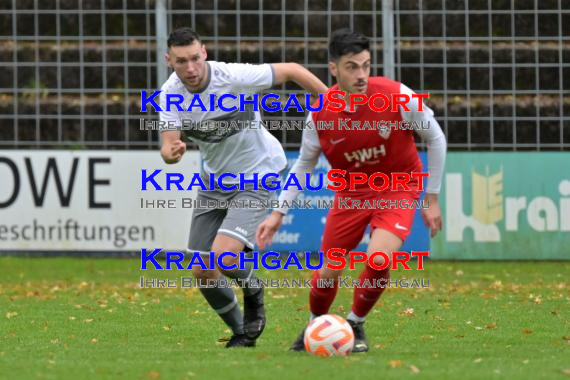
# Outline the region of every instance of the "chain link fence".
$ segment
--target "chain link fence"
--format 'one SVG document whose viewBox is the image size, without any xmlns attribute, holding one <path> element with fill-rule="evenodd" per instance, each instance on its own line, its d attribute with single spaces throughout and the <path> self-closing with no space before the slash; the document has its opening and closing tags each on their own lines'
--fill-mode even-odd
<svg viewBox="0 0 570 380">
<path fill-rule="evenodd" d="M 0 148 L 157 149 L 158 133 L 140 129 L 140 118 L 158 118 L 155 112 L 140 113 L 140 91 L 157 89 L 166 74 L 161 63 L 166 44 L 165 36 L 172 27 L 191 26 L 204 38 L 210 59 L 254 63 L 293 61 L 304 65 L 328 84 L 334 83 L 327 69 L 327 40 L 331 30 L 349 26 L 372 38 L 373 76 L 387 73 L 419 92 L 431 94 L 429 101 L 448 137 L 450 150 L 570 150 L 570 2 L 565 0 L 417 0 L 413 1 L 265 0 L 48 0 L 0 0 Z M 299 148 L 301 131 L 273 131 L 286 148 Z M 265 120 L 302 120 L 302 113 L 264 113 Z M 295 84 L 287 84 L 270 91 L 283 95 L 303 92 Z"/>
</svg>

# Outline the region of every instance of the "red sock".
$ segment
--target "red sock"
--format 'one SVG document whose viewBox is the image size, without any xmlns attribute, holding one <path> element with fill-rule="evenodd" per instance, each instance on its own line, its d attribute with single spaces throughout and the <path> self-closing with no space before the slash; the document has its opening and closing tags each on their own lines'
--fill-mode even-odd
<svg viewBox="0 0 570 380">
<path fill-rule="evenodd" d="M 367 265 L 359 276 L 361 287 L 367 278 L 372 286 L 368 287 L 355 288 L 353 301 L 352 312 L 359 317 L 364 318 L 368 314 L 380 297 L 386 288 L 378 287 L 378 280 L 383 279 L 387 281 L 390 277 L 390 272 L 389 268 L 382 270 L 374 270 Z M 387 286 L 387 282 L 381 281 L 380 284 Z"/>
<path fill-rule="evenodd" d="M 312 313 L 316 316 L 327 314 L 336 296 L 338 288 L 338 279 L 335 279 L 331 288 L 323 287 L 322 288 L 317 286 L 318 282 L 317 282 L 320 277 L 319 272 L 317 269 L 314 273 L 313 278 L 311 283 L 312 287 L 309 298 L 310 304 L 310 309 Z"/>
</svg>

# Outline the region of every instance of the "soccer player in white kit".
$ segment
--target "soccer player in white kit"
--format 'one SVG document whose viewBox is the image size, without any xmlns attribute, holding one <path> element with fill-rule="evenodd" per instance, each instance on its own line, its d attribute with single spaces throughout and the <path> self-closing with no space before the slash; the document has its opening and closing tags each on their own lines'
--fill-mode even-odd
<svg viewBox="0 0 570 380">
<path fill-rule="evenodd" d="M 161 133 L 162 140 L 161 153 L 164 162 L 173 164 L 179 162 L 186 150 L 180 131 L 186 123 L 221 122 L 257 122 L 261 120 L 259 112 L 255 111 L 252 104 L 246 104 L 243 112 L 239 112 L 239 95 L 243 94 L 247 98 L 260 91 L 288 81 L 295 82 L 311 94 L 316 95 L 326 92 L 327 88 L 317 77 L 296 63 L 284 63 L 255 65 L 207 61 L 206 49 L 199 36 L 189 28 L 180 28 L 172 32 L 168 39 L 168 50 L 166 57 L 168 64 L 175 71 L 163 85 L 160 100 L 160 119 L 175 126 L 180 130 L 166 130 Z M 280 173 L 286 166 L 286 158 L 279 141 L 263 128 L 217 128 L 213 128 L 184 130 L 187 137 L 198 145 L 203 163 L 201 178 L 209 189 L 209 174 L 213 173 L 217 182 L 220 174 L 233 173 L 237 178 L 224 176 L 221 183 L 225 186 L 239 185 L 241 172 L 245 179 L 253 179 L 256 172 L 261 179 L 266 173 Z M 266 215 L 263 209 L 233 208 L 222 209 L 194 208 L 192 218 L 192 223 L 187 250 L 209 256 L 212 251 L 217 256 L 226 251 L 237 252 L 254 249 L 255 231 Z M 252 347 L 264 329 L 266 320 L 263 299 L 263 288 L 242 286 L 244 294 L 244 313 L 243 318 L 233 289 L 226 287 L 208 287 L 199 289 L 209 304 L 232 330 L 233 334 L 226 347 Z M 267 200 L 273 194 L 261 187 L 254 192 L 252 183 L 246 184 L 245 190 L 224 191 L 216 185 L 216 191 L 199 191 L 197 200 L 206 205 L 208 200 Z M 213 270 L 204 270 L 196 266 L 191 270 L 196 279 L 220 279 L 225 276 L 238 280 L 251 280 L 255 278 L 251 263 L 247 263 L 246 268 L 228 271 L 217 268 Z M 180 108 L 171 104 L 167 111 L 167 95 L 182 95 L 184 100 Z M 223 98 L 223 108 L 227 109 L 237 105 L 237 110 L 226 112 L 219 107 L 216 100 L 225 94 L 234 94 L 238 99 Z M 188 111 L 197 94 L 205 108 L 193 107 Z M 226 255 L 222 260 L 225 265 L 238 264 L 236 259 Z"/>
</svg>

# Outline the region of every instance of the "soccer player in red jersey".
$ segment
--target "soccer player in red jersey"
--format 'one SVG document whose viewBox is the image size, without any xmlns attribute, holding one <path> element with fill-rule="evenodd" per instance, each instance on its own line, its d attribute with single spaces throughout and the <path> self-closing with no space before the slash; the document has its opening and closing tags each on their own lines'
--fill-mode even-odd
<svg viewBox="0 0 570 380">
<path fill-rule="evenodd" d="M 391 173 L 404 173 L 421 172 L 422 166 L 417 150 L 412 129 L 390 127 L 406 121 L 419 126 L 415 131 L 427 143 L 429 176 L 425 197 L 430 207 L 422 210 L 422 216 L 433 238 L 442 227 L 442 218 L 438 199 L 446 154 L 446 142 L 445 137 L 430 108 L 423 104 L 421 99 L 412 98 L 413 91 L 399 82 L 383 77 L 370 77 L 371 56 L 369 48 L 369 41 L 364 35 L 343 28 L 332 33 L 329 45 L 329 70 L 338 82 L 329 91 L 337 90 L 346 91 L 347 108 L 336 112 L 327 109 L 328 105 L 339 106 L 325 96 L 321 111 L 310 112 L 306 120 L 316 127 L 304 129 L 299 159 L 291 169 L 304 187 L 305 173 L 313 172 L 322 151 L 333 168 L 370 175 L 377 172 L 385 173 L 391 179 Z M 371 236 L 367 251 L 368 255 L 378 251 L 388 253 L 398 251 L 411 231 L 415 210 L 411 208 L 405 209 L 349 209 L 336 207 L 339 197 L 349 197 L 353 200 L 368 201 L 380 200 L 393 201 L 407 200 L 411 202 L 420 198 L 419 181 L 407 182 L 412 191 L 392 190 L 390 185 L 385 191 L 373 191 L 366 183 L 358 186 L 354 191 L 344 190 L 336 192 L 334 204 L 327 217 L 321 250 L 325 252 L 333 247 L 351 251 L 359 244 L 367 226 L 371 225 Z M 369 351 L 363 325 L 366 317 L 385 289 L 380 287 L 355 288 L 351 313 L 346 317 L 355 332 L 354 352 Z M 314 273 L 310 295 L 311 318 L 328 313 L 337 293 L 340 271 L 326 268 L 326 256 L 322 268 Z M 392 94 L 407 94 L 411 99 L 405 106 L 400 104 L 393 112 L 391 106 L 380 112 L 371 109 L 370 104 L 363 104 L 350 111 L 349 94 L 365 94 L 368 98 L 377 93 L 392 99 Z M 275 209 L 257 229 L 256 239 L 261 250 L 270 243 L 274 234 L 281 224 L 287 209 Z M 390 278 L 389 266 L 383 270 L 375 270 L 367 264 L 359 277 L 362 283 Z M 281 192 L 280 201 L 292 201 L 300 193 L 296 188 Z M 334 288 L 318 288 L 317 283 L 318 278 L 334 280 Z M 290 348 L 295 351 L 304 351 L 303 332 Z M 388 129 L 378 128 L 362 129 L 367 124 L 371 126 L 384 121 Z M 333 128 L 320 128 L 323 122 L 332 122 Z M 375 260 L 375 264 L 382 265 L 384 260 L 379 255 Z M 382 108 L 383 100 L 377 98 L 376 108 Z M 360 130 L 353 128 L 358 121 Z"/>
</svg>

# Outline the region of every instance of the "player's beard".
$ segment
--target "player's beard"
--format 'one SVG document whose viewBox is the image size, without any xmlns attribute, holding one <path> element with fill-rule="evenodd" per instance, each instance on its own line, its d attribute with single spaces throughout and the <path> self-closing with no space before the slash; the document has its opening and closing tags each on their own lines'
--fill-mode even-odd
<svg viewBox="0 0 570 380">
<path fill-rule="evenodd" d="M 345 91 L 349 94 L 366 94 L 368 88 L 367 87 L 368 83 L 367 80 L 358 80 L 354 82 L 349 85 L 344 86 L 340 86 L 341 83 L 345 83 L 344 79 L 340 72 L 338 72 L 337 77 L 337 81 L 339 84 L 339 89 L 343 91 Z M 357 87 L 360 86 L 362 87 Z"/>
<path fill-rule="evenodd" d="M 352 87 L 352 93 L 355 94 L 366 94 L 367 90 L 367 82 L 365 81 L 357 81 Z"/>
<path fill-rule="evenodd" d="M 184 83 L 185 83 L 187 87 L 194 89 L 200 88 L 204 76 L 199 74 L 192 78 L 185 78 Z"/>
<path fill-rule="evenodd" d="M 176 72 L 178 77 L 182 82 L 186 88 L 192 92 L 193 91 L 201 89 L 207 72 L 207 66 L 204 66 L 201 71 L 198 72 L 190 78 L 190 77 L 186 71 L 180 73 Z"/>
</svg>

